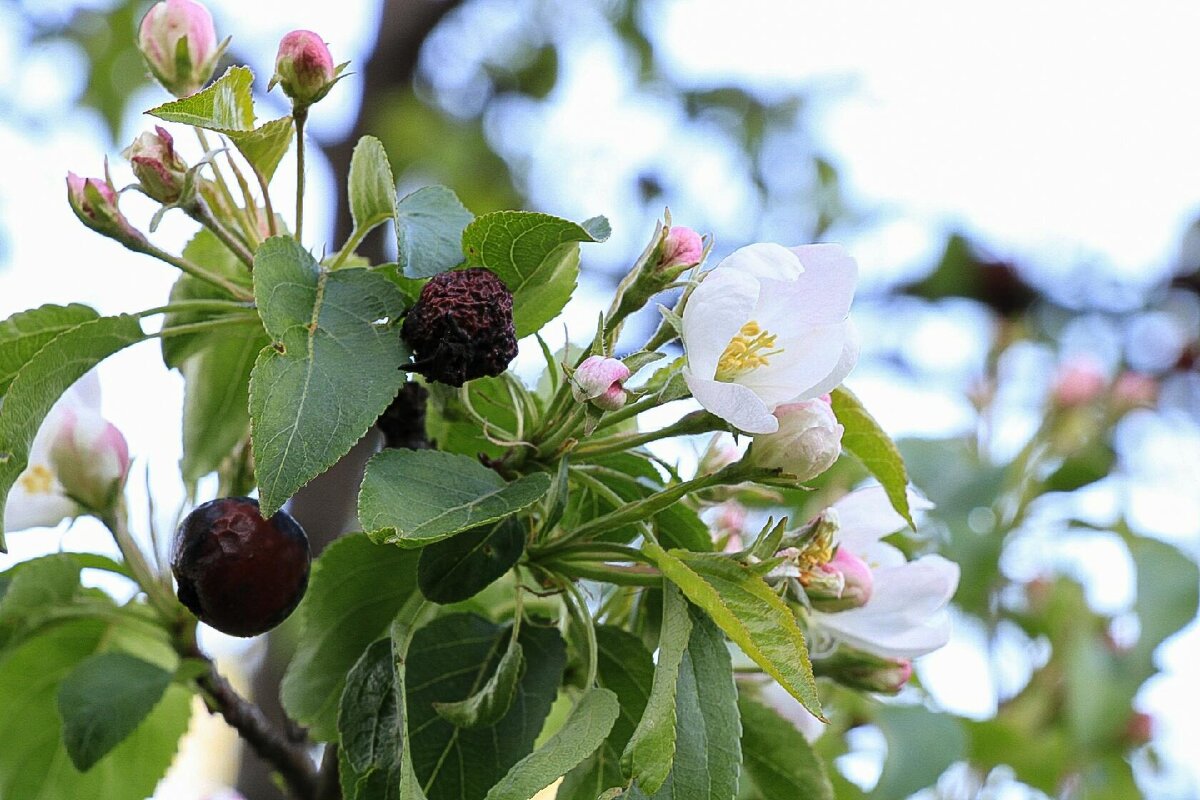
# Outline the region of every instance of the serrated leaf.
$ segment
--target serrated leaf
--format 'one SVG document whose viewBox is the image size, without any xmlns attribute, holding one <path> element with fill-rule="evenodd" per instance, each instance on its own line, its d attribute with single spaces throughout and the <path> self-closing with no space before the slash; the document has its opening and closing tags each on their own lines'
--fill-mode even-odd
<svg viewBox="0 0 1200 800">
<path fill-rule="evenodd" d="M 360 238 L 370 230 L 394 217 L 396 213 L 395 184 L 387 154 L 379 140 L 372 136 L 362 136 L 354 148 L 349 170 L 348 181 L 349 200 L 354 227 L 353 237 Z"/>
<path fill-rule="evenodd" d="M 0 797 L 46 800 L 142 800 L 150 795 L 172 761 L 191 714 L 191 693 L 175 684 L 135 730 L 84 774 L 75 769 L 63 745 L 57 698 L 60 685 L 82 660 L 113 644 L 136 647 L 145 640 L 142 626 L 124 628 L 96 619 L 66 621 L 49 628 L 0 656 L 0 736 L 6 745 L 0 749 Z"/>
<path fill-rule="evenodd" d="M 224 134 L 236 147 L 255 171 L 261 174 L 267 182 L 271 180 L 280 162 L 290 147 L 294 132 L 292 116 L 288 115 L 278 119 L 270 121 L 250 130 L 221 130 Z"/>
<path fill-rule="evenodd" d="M 839 387 L 831 393 L 831 404 L 835 415 L 844 428 L 842 447 L 858 458 L 873 476 L 880 481 L 894 509 L 915 529 L 907 496 L 908 478 L 903 459 L 894 443 L 862 405 L 856 396 L 844 387 Z"/>
<path fill-rule="evenodd" d="M 4 395 L 17 372 L 45 345 L 58 335 L 82 323 L 98 318 L 99 314 L 93 308 L 80 304 L 71 304 L 66 306 L 48 305 L 17 313 L 0 323 L 0 398 Z"/>
<path fill-rule="evenodd" d="M 425 278 L 450 269 L 462 262 L 462 247 L 463 233 L 475 216 L 464 207 L 454 192 L 444 186 L 429 186 L 414 191 L 400 200 L 396 207 L 396 228 L 398 263 L 403 274 L 410 278 Z"/>
<path fill-rule="evenodd" d="M 228 69 L 223 76 L 201 91 L 186 97 L 166 103 L 145 113 L 163 120 L 217 131 L 248 130 L 254 126 L 254 112 L 252 92 L 253 72 L 244 66 L 233 66 Z"/>
<path fill-rule="evenodd" d="M 664 604 L 658 656 L 651 692 L 645 710 L 622 755 L 622 769 L 626 776 L 634 780 L 649 794 L 659 791 L 671 771 L 676 749 L 677 720 L 676 695 L 681 664 L 691 635 L 692 625 L 687 602 L 679 590 L 668 584 L 664 590 Z"/>
<path fill-rule="evenodd" d="M 520 761 L 487 794 L 487 800 L 527 800 L 588 757 L 600 747 L 619 714 L 619 704 L 615 693 L 602 688 L 592 688 L 583 694 L 563 725 L 543 746 Z"/>
<path fill-rule="evenodd" d="M 460 728 L 470 728 L 489 727 L 496 724 L 510 709 L 526 665 L 519 639 L 510 636 L 505 650 L 493 674 L 483 686 L 463 700 L 433 703 L 433 707 L 438 716 Z"/>
<path fill-rule="evenodd" d="M 567 774 L 557 793 L 557 800 L 594 800 L 608 788 L 626 785 L 620 769 L 621 755 L 645 710 L 652 686 L 655 666 L 653 660 L 639 638 L 617 627 L 601 625 L 596 627 L 598 658 L 597 680 L 600 686 L 615 692 L 620 706 L 619 714 L 603 746 L 584 762 Z"/>
<path fill-rule="evenodd" d="M 740 724 L 736 706 L 737 695 L 730 656 L 722 633 L 707 616 L 692 609 L 692 628 L 686 651 L 679 667 L 676 696 L 676 746 L 670 774 L 657 792 L 648 794 L 641 783 L 635 783 L 623 797 L 633 800 L 676 800 L 733 800 L 737 792 L 741 759 Z"/>
<path fill-rule="evenodd" d="M 310 728 L 313 737 L 328 742 L 337 735 L 336 716 L 347 673 L 371 642 L 385 634 L 389 624 L 406 602 L 419 597 L 416 586 L 417 553 L 396 548 L 379 548 L 361 534 L 354 534 L 334 541 L 313 564 L 309 587 L 298 611 L 300 623 L 300 643 L 281 684 L 281 697 L 288 714 Z"/>
<path fill-rule="evenodd" d="M 436 715 L 433 703 L 458 700 L 472 692 L 494 670 L 510 631 L 471 614 L 457 614 L 436 619 L 414 634 L 406 662 L 407 704 L 411 754 L 415 773 L 430 800 L 482 800 L 490 789 L 512 766 L 529 753 L 556 696 L 566 661 L 565 645 L 555 629 L 531 622 L 523 624 L 518 639 L 526 655 L 527 667 L 509 711 L 495 726 L 471 729 L 458 728 Z"/>
<path fill-rule="evenodd" d="M 274 514 L 294 492 L 338 461 L 365 433 L 393 399 L 406 378 L 402 368 L 409 354 L 395 327 L 405 308 L 404 298 L 390 281 L 366 269 L 350 268 L 331 273 L 321 270 L 312 256 L 290 237 L 273 237 L 262 244 L 256 254 L 254 280 L 257 305 L 272 345 L 262 350 L 253 369 L 249 391 L 253 449 L 263 515 Z"/>
<path fill-rule="evenodd" d="M 510 517 L 497 523 L 480 526 L 422 548 L 418 567 L 418 585 L 426 598 L 440 604 L 455 603 L 472 597 L 502 576 L 515 565 L 524 550 L 526 531 L 516 519 Z"/>
<path fill-rule="evenodd" d="M 741 741 L 744 765 L 762 800 L 793 797 L 809 800 L 834 800 L 834 791 L 822 762 L 803 735 L 796 727 L 769 708 L 741 692 L 738 698 L 742 729 Z"/>
<path fill-rule="evenodd" d="M 602 242 L 609 233 L 607 222 L 602 216 L 587 221 L 588 227 L 549 215 L 533 212 L 506 211 L 487 214 L 478 218 L 463 231 L 462 246 L 468 264 L 483 266 L 498 274 L 514 296 L 514 322 L 518 338 L 533 333 L 560 312 L 573 292 L 578 275 L 579 261 L 578 242 Z"/>
<path fill-rule="evenodd" d="M 347 676 L 339 708 L 338 722 L 339 744 L 351 768 L 361 774 L 373 770 L 390 770 L 399 764 L 399 748 L 403 733 L 403 725 L 396 683 L 394 654 L 392 640 L 386 637 L 374 643 L 366 650 Z"/>
<path fill-rule="evenodd" d="M 260 350 L 269 343 L 260 335 L 247 335 L 243 332 L 241 337 L 230 337 L 214 341 L 209 348 L 187 360 L 181 368 L 185 381 L 182 434 L 183 440 L 183 453 L 180 464 L 183 480 L 190 485 L 209 473 L 216 471 L 235 448 L 246 439 L 250 430 L 248 403 L 251 372 Z"/>
<path fill-rule="evenodd" d="M 710 615 L 716 624 L 753 660 L 819 719 L 824 719 L 804 638 L 790 609 L 760 576 L 724 556 L 675 550 L 667 552 L 653 542 L 647 542 L 643 548 L 667 578 L 680 588 L 690 600 Z"/>
<path fill-rule="evenodd" d="M 109 652 L 91 656 L 76 666 L 61 683 L 58 693 L 58 709 L 63 722 L 62 736 L 68 754 L 77 769 L 85 773 L 132 733 L 150 713 L 160 700 L 171 682 L 171 673 L 123 652 Z"/>
<path fill-rule="evenodd" d="M 375 542 L 398 544 L 403 547 L 420 547 L 469 529 L 497 521 L 528 507 L 543 497 L 549 489 L 550 477 L 544 473 L 533 473 L 508 484 L 493 471 L 466 456 L 430 450 L 417 451 L 394 449 L 379 453 L 368 463 L 359 497 L 359 520 Z"/>
<path fill-rule="evenodd" d="M 12 381 L 0 409 L 0 499 L 0 552 L 6 552 L 3 533 L 3 513 L 9 491 L 28 464 L 29 450 L 39 427 L 56 400 L 75 382 L 106 357 L 145 338 L 137 319 L 130 315 L 101 318 L 82 323 L 61 334 L 41 348 L 20 370 Z"/>
</svg>

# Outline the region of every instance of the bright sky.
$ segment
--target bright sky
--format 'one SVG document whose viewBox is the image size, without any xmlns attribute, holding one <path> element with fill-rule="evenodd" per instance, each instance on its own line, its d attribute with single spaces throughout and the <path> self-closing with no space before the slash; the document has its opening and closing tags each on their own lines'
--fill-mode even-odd
<svg viewBox="0 0 1200 800">
<path fill-rule="evenodd" d="M 854 199 L 879 211 L 883 224 L 847 242 L 862 264 L 866 285 L 907 273 L 930 262 L 947 227 L 963 226 L 1001 253 L 1021 257 L 1056 275 L 1087 263 L 1134 282 L 1148 281 L 1169 269 L 1179 237 L 1200 208 L 1200 5 L 1156 0 L 1131 6 L 1082 2 L 965 4 L 948 0 L 922 0 L 900 4 L 741 0 L 733 14 L 727 0 L 665 0 L 644 5 L 662 29 L 662 56 L 682 81 L 734 75 L 770 94 L 783 85 L 834 88 L 818 109 L 818 136 L 838 162 Z M 61 49 L 22 54 L 14 31 L 0 29 L 0 95 L 55 122 L 24 130 L 9 116 L 0 121 L 0 217 L 6 251 L 0 274 L 0 318 L 40 303 L 85 300 L 107 314 L 159 305 L 175 276 L 169 268 L 104 241 L 79 225 L 65 204 L 64 173 L 100 174 L 104 138 L 94 118 L 70 107 L 79 76 L 61 68 Z M 535 203 L 564 216 L 612 215 L 615 249 L 629 250 L 649 233 L 651 222 L 620 210 L 635 207 L 616 187 L 645 154 L 669 147 L 671 168 L 702 202 L 673 210 L 677 219 L 717 233 L 719 250 L 741 244 L 747 214 L 763 213 L 729 176 L 731 154 L 679 129 L 676 111 L 647 105 L 622 75 L 615 49 L 580 26 L 551 110 L 510 108 L 491 122 L 494 130 L 510 123 L 531 136 L 516 154 L 544 152 L 531 177 Z M 101 367 L 108 415 L 123 429 L 140 464 L 150 463 L 164 520 L 181 493 L 174 480 L 182 381 L 162 369 L 153 342 L 118 355 Z M 1194 497 L 1200 474 L 1200 433 L 1194 423 L 1150 415 L 1134 418 L 1121 433 L 1142 452 L 1155 480 L 1113 491 L 1141 492 L 1144 523 L 1196 551 L 1200 502 L 1182 511 L 1162 498 Z M 358 0 L 290 2 L 286 14 L 246 14 L 244 2 L 212 1 L 219 28 L 235 35 L 239 52 L 252 55 L 262 89 L 279 36 L 290 28 L 320 30 L 338 58 L 359 61 L 370 41 L 375 4 Z M 1200 658 L 1200 633 L 1195 625 L 1160 653 L 1171 672 L 1146 689 L 1143 702 L 1163 723 L 1159 743 L 1177 763 L 1189 763 L 1200 734 L 1200 708 L 1190 707 L 1193 666 Z M 894 376 L 865 364 L 854 384 L 894 431 L 921 431 L 931 417 L 962 420 L 962 405 L 895 385 Z M 969 364 L 978 348 L 972 320 L 943 320 L 917 332 L 917 341 L 962 343 L 949 357 Z M 317 137 L 343 134 L 357 86 L 351 82 L 323 103 L 311 126 Z M 950 649 L 925 661 L 930 676 L 961 668 L 978 634 L 965 625 Z M 0 566 L 59 546 L 59 534 L 11 535 L 12 556 L 0 558 Z M 319 161 L 310 175 L 309 207 L 314 219 L 328 218 L 329 174 Z M 956 689 L 953 681 L 938 699 L 965 714 L 985 714 L 994 700 Z M 192 227 L 178 216 L 169 215 L 156 239 L 165 247 L 180 246 Z M 93 526 L 83 523 L 65 539 L 71 547 L 108 548 Z M 151 209 L 131 193 L 122 201 L 131 217 L 145 220 Z M 291 196 L 291 158 L 280 169 L 275 196 Z M 592 295 L 571 306 L 581 319 L 605 301 Z M 502 15 L 528 3 L 486 0 L 489 13 Z M 1098 603 L 1128 603 L 1127 582 Z M 129 177 L 115 150 L 108 153 L 121 186 Z M 309 222 L 311 246 L 330 229 Z M 130 141 L 145 122 L 130 118 L 124 139 Z M 161 102 L 160 94 L 146 94 L 145 107 Z"/>
</svg>

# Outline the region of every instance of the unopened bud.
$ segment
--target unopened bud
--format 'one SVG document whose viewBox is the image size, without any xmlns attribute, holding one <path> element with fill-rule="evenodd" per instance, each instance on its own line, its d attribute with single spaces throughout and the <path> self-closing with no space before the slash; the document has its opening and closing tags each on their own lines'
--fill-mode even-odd
<svg viewBox="0 0 1200 800">
<path fill-rule="evenodd" d="M 154 132 L 142 132 L 122 154 L 131 162 L 133 172 L 146 195 L 161 203 L 168 204 L 179 200 L 185 181 L 188 166 L 175 152 L 171 135 L 162 126 L 156 126 Z"/>
<path fill-rule="evenodd" d="M 703 255 L 704 248 L 701 236 L 689 227 L 675 226 L 670 228 L 668 233 L 663 242 L 662 254 L 659 263 L 659 269 L 669 269 L 681 267 L 690 267 L 699 263 Z"/>
<path fill-rule="evenodd" d="M 1121 410 L 1129 410 L 1135 408 L 1153 406 L 1157 398 L 1159 389 L 1157 381 L 1152 377 L 1143 373 L 1127 371 L 1120 374 L 1114 383 L 1112 390 L 1112 397 L 1114 405 Z"/>
<path fill-rule="evenodd" d="M 873 578 L 871 569 L 867 563 L 841 546 L 832 560 L 813 569 L 814 578 L 804 587 L 814 608 L 825 612 L 834 612 L 863 606 L 869 601 L 873 590 Z M 817 580 L 815 576 L 825 576 L 824 581 Z M 838 587 L 836 592 L 829 591 L 833 587 Z"/>
<path fill-rule="evenodd" d="M 1055 404 L 1064 408 L 1078 407 L 1090 403 L 1102 394 L 1105 388 L 1107 379 L 1101 365 L 1094 358 L 1087 356 L 1079 356 L 1064 364 L 1056 377 L 1052 390 L 1052 397 Z"/>
<path fill-rule="evenodd" d="M 631 373 L 628 367 L 619 360 L 612 357 L 590 356 L 581 363 L 571 376 L 571 388 L 575 400 L 580 403 L 589 402 L 604 410 L 610 411 L 619 409 L 626 403 L 627 395 L 622 382 L 629 378 Z"/>
<path fill-rule="evenodd" d="M 177 97 L 183 97 L 195 93 L 206 84 L 211 77 L 223 49 L 218 44 L 211 14 L 205 6 L 193 0 L 165 0 L 152 6 L 143 19 L 139 31 L 139 47 L 152 74 L 168 91 Z"/>
<path fill-rule="evenodd" d="M 841 453 L 841 440 L 844 429 L 837 421 L 829 403 L 821 398 L 778 406 L 773 413 L 779 422 L 778 430 L 773 433 L 756 436 L 748 454 L 752 464 L 767 468 L 778 468 L 802 481 L 812 479 L 832 466 Z"/>
<path fill-rule="evenodd" d="M 86 226 L 100 233 L 115 239 L 128 246 L 142 244 L 146 241 L 143 235 L 135 229 L 119 210 L 117 193 L 107 179 L 93 178 L 83 178 L 69 171 L 67 178 L 69 204 L 76 215 Z"/>
<path fill-rule="evenodd" d="M 269 84 L 269 89 L 278 83 L 286 95 L 292 99 L 296 105 L 305 107 L 322 99 L 336 81 L 337 73 L 331 54 L 326 44 L 318 34 L 307 30 L 296 30 L 285 35 L 280 43 L 276 59 L 275 73 Z"/>
<path fill-rule="evenodd" d="M 845 686 L 854 689 L 890 694 L 898 693 L 912 676 L 911 660 L 895 658 L 883 658 L 842 645 L 830 656 L 812 661 L 814 673 L 819 676 L 828 677 Z"/>
<path fill-rule="evenodd" d="M 95 413 L 81 413 L 80 409 L 67 406 L 64 411 L 60 424 L 50 445 L 50 460 L 66 494 L 89 511 L 102 512 L 110 510 L 123 486 L 130 464 L 129 452 L 125 438 L 115 426 Z"/>
</svg>

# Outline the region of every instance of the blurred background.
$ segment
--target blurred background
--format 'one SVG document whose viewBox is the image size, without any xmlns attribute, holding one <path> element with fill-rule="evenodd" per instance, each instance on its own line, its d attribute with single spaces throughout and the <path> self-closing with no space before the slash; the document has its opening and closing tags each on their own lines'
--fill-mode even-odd
<svg viewBox="0 0 1200 800">
<path fill-rule="evenodd" d="M 474 213 L 525 207 L 575 219 L 606 213 L 615 231 L 607 245 L 586 248 L 583 291 L 562 316 L 567 335 L 582 339 L 667 206 L 675 222 L 714 235 L 714 260 L 750 241 L 842 241 L 858 259 L 863 276 L 854 310 L 865 352 L 848 384 L 901 443 L 915 483 L 938 505 L 913 548 L 940 550 L 963 567 L 952 643 L 918 662 L 915 685 L 885 702 L 830 690 L 835 722 L 816 741 L 836 773 L 839 798 L 1200 798 L 1197 591 L 1200 550 L 1200 226 L 1200 5 L 1160 1 L 1129 7 L 1072 2 L 969 5 L 937 0 L 898 4 L 693 0 L 347 0 L 254 4 L 209 0 L 220 36 L 234 36 L 226 61 L 251 65 L 264 93 L 279 38 L 294 27 L 316 30 L 353 72 L 312 112 L 308 245 L 332 250 L 350 231 L 343 186 L 353 143 L 366 132 L 382 138 L 403 191 L 433 182 L 451 186 Z M 64 174 L 100 175 L 107 155 L 118 187 L 132 180 L 119 151 L 153 123 L 140 112 L 168 99 L 145 75 L 133 34 L 148 1 L 0 0 L 0 318 L 41 303 L 83 301 L 108 314 L 164 303 L 174 271 L 84 230 L 65 203 Z M 104 364 L 105 414 L 125 432 L 135 457 L 133 507 L 151 492 L 167 521 L 183 498 L 176 467 L 182 383 L 148 342 Z M 237 780 L 236 742 L 197 714 L 198 732 L 159 798 L 204 797 Z M 82 520 L 70 529 L 17 533 L 0 565 L 58 549 L 112 549 L 97 528 Z M 182 215 L 167 215 L 154 241 L 178 250 L 194 228 Z M 650 313 L 625 329 L 626 346 L 638 345 L 657 321 Z M 122 207 L 143 228 L 153 207 L 131 192 Z M 294 193 L 294 169 L 286 160 L 273 187 L 276 198 Z M 264 119 L 288 111 L 279 92 L 258 98 Z M 363 251 L 379 262 L 392 248 L 386 233 L 369 239 Z M 258 650 L 213 639 L 213 645 L 251 664 Z"/>
</svg>

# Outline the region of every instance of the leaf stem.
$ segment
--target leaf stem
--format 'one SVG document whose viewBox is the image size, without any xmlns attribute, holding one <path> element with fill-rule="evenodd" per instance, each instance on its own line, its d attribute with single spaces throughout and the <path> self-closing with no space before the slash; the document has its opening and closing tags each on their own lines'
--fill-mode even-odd
<svg viewBox="0 0 1200 800">
<path fill-rule="evenodd" d="M 214 311 L 234 311 L 255 310 L 253 302 L 213 299 L 198 299 L 177 301 L 135 313 L 131 316 L 139 319 L 156 315 L 183 312 Z"/>
<path fill-rule="evenodd" d="M 294 107 L 293 116 L 296 128 L 297 140 L 297 178 L 295 228 L 295 238 L 298 242 L 302 241 L 303 210 L 305 183 L 305 151 L 304 130 L 307 119 L 308 111 L 306 107 Z"/>
<path fill-rule="evenodd" d="M 178 618 L 180 607 L 145 559 L 144 555 L 128 529 L 127 516 L 123 501 L 119 500 L 113 508 L 98 517 L 109 530 L 135 582 L 146 595 L 151 605 L 165 621 L 172 621 Z"/>
<path fill-rule="evenodd" d="M 231 315 L 198 322 L 166 327 L 155 333 L 150 335 L 151 338 L 167 338 L 173 336 L 190 334 L 212 330 L 233 325 L 262 324 L 257 316 L 247 315 Z"/>
<path fill-rule="evenodd" d="M 185 205 L 185 212 L 194 220 L 207 228 L 241 261 L 252 271 L 254 262 L 254 256 L 247 247 L 234 237 L 230 232 L 212 213 L 208 205 L 198 194 L 194 202 Z"/>
<path fill-rule="evenodd" d="M 571 453 L 576 460 L 621 452 L 654 441 L 679 435 L 695 434 L 727 429 L 727 424 L 707 411 L 696 411 L 686 415 L 671 425 L 658 430 L 625 434 L 619 434 L 593 441 L 581 443 Z"/>
<path fill-rule="evenodd" d="M 577 561 L 565 559 L 555 559 L 540 565 L 544 568 L 566 577 L 588 579 L 617 585 L 651 587 L 661 587 L 663 579 L 662 573 L 654 568 L 646 566 L 627 566 L 597 563 L 593 561 Z"/>
<path fill-rule="evenodd" d="M 245 301 L 251 301 L 255 298 L 247 289 L 218 274 L 212 272 L 184 258 L 176 256 L 148 242 L 143 241 L 138 243 L 136 248 L 132 248 L 163 261 L 200 280 L 222 289 L 235 298 Z"/>
</svg>

